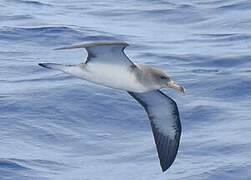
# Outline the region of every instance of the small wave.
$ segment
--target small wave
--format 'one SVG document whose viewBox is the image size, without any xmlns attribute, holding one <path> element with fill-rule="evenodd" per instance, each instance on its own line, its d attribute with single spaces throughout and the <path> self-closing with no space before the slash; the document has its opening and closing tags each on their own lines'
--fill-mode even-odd
<svg viewBox="0 0 251 180">
<path fill-rule="evenodd" d="M 190 65 L 200 67 L 220 67 L 229 68 L 234 67 L 245 64 L 249 63 L 251 59 L 251 56 L 243 56 L 241 57 L 229 57 L 219 58 L 217 59 L 213 58 L 205 61 L 196 62 L 188 64 Z"/>
<path fill-rule="evenodd" d="M 4 169 L 19 170 L 28 170 L 30 169 L 26 167 L 21 165 L 16 162 L 12 161 L 14 160 L 8 159 L 0 159 L 0 169 Z"/>
<path fill-rule="evenodd" d="M 74 40 L 72 39 L 81 39 L 83 36 L 83 34 L 71 28 L 63 26 L 64 27 L 37 27 L 25 28 L 9 27 L 5 27 L 1 29 L 0 30 L 0 39 L 2 40 L 11 41 L 15 41 L 15 42 L 19 41 L 23 42 L 36 43 L 40 45 L 57 44 L 57 42 L 67 41 L 70 42 Z M 64 37 L 63 39 L 62 41 L 62 37 Z"/>
<path fill-rule="evenodd" d="M 57 46 L 77 42 L 86 41 L 107 40 L 113 40 L 117 39 L 111 36 L 103 35 L 93 35 L 94 33 L 90 30 L 86 30 L 82 29 L 80 30 L 76 30 L 79 29 L 75 27 L 69 28 L 71 27 L 61 26 L 52 27 L 48 26 L 50 27 L 32 27 L 28 28 L 10 27 L 3 27 L 0 31 L 0 40 L 4 42 L 4 40 L 9 42 L 12 41 L 17 42 L 19 41 L 23 43 L 34 43 L 39 45 L 39 46 L 43 45 L 47 47 L 50 46 Z"/>
<path fill-rule="evenodd" d="M 67 27 L 35 27 L 27 28 L 3 27 L 0 31 L 1 38 L 4 38 L 4 34 L 6 35 L 5 37 L 8 37 L 8 35 L 17 35 L 12 39 L 17 38 L 16 36 L 20 36 L 30 34 L 28 35 L 34 36 L 36 35 L 31 33 L 41 33 L 47 34 L 56 33 L 60 33 L 65 32 L 63 33 L 69 32 L 74 33 L 72 32 L 77 32 Z"/>
<path fill-rule="evenodd" d="M 197 74 L 199 73 L 202 74 L 207 74 L 208 76 L 208 73 L 217 73 L 220 71 L 217 69 L 204 69 L 201 68 L 192 70 L 190 71 Z"/>
<path fill-rule="evenodd" d="M 251 39 L 251 35 L 247 34 L 228 33 L 226 34 L 222 33 L 224 34 L 194 34 L 197 35 L 203 38 L 202 40 L 198 40 L 196 41 L 212 42 L 227 42 L 238 41 L 242 41 Z"/>
<path fill-rule="evenodd" d="M 249 1 L 244 2 L 246 1 L 242 2 L 239 2 L 231 4 L 225 5 L 223 5 L 217 8 L 216 10 L 227 11 L 237 10 L 241 10 L 241 11 L 246 9 L 250 9 L 251 7 L 251 5 Z"/>
<path fill-rule="evenodd" d="M 59 163 L 55 161 L 46 160 L 38 159 L 32 159 L 30 160 L 25 160 L 24 163 L 28 165 L 26 166 L 35 167 L 41 167 L 51 169 L 57 170 L 58 169 L 63 168 L 67 165 L 60 163 Z"/>
<path fill-rule="evenodd" d="M 12 16 L 8 15 L 1 15 L 0 17 L 0 21 L 4 21 L 17 20 L 26 20 L 33 19 L 32 16 L 28 15 L 10 15 Z"/>
<path fill-rule="evenodd" d="M 232 97 L 237 98 L 244 97 L 251 92 L 251 87 L 250 85 L 251 81 L 248 79 L 240 81 L 239 77 L 238 79 L 234 79 L 228 80 L 232 83 L 226 83 L 219 86 L 214 89 L 215 95 L 218 98 L 227 99 L 225 98 Z M 239 88 L 236 88 L 237 87 Z"/>
<path fill-rule="evenodd" d="M 0 99 L 4 99 L 10 97 L 9 95 L 0 95 Z"/>
<path fill-rule="evenodd" d="M 10 1 L 15 3 L 28 5 L 37 6 L 51 6 L 51 5 L 47 3 L 37 2 L 39 1 L 25 0 L 12 0 Z"/>
<path fill-rule="evenodd" d="M 43 171 L 47 169 L 48 170 L 60 171 L 64 169 L 66 166 L 65 164 L 59 163 L 55 161 L 36 159 L 27 159 L 7 158 L 2 158 L 4 159 L 0 159 L 0 179 L 6 179 L 4 178 L 8 177 L 11 179 L 19 179 L 24 176 L 27 177 L 24 179 L 36 179 L 38 178 L 33 175 L 35 174 L 40 176 L 39 180 L 44 174 Z"/>
<path fill-rule="evenodd" d="M 214 1 L 207 1 L 209 2 L 202 1 L 198 1 L 197 4 L 200 5 L 209 5 L 213 4 L 211 5 L 221 4 L 224 2 L 220 0 L 216 0 Z"/>
<path fill-rule="evenodd" d="M 162 23 L 166 22 L 176 24 L 181 24 L 179 23 L 186 24 L 193 23 L 207 20 L 203 13 L 199 13 L 193 6 L 184 4 L 177 7 L 167 8 L 144 9 L 136 9 L 118 10 L 114 10 L 110 11 L 110 10 L 93 11 L 89 12 L 90 14 L 98 16 L 106 16 L 116 20 L 122 18 L 127 19 L 131 17 L 133 18 L 138 17 L 138 18 L 143 20 L 147 18 L 148 20 L 161 21 Z"/>
<path fill-rule="evenodd" d="M 176 24 L 180 24 L 180 23 L 184 24 L 188 24 L 192 23 L 201 22 L 207 20 L 207 18 L 202 15 L 204 14 L 200 14 L 192 9 L 193 8 L 184 8 L 188 6 L 181 6 L 177 9 L 153 10 L 147 10 L 143 12 L 144 16 L 149 16 L 147 17 L 153 18 L 160 21 L 165 22 Z"/>
<path fill-rule="evenodd" d="M 203 37 L 207 37 L 211 38 L 212 36 L 212 38 L 223 37 L 228 37 L 236 35 L 235 33 L 225 33 L 221 34 L 193 34 L 195 35 Z"/>
</svg>

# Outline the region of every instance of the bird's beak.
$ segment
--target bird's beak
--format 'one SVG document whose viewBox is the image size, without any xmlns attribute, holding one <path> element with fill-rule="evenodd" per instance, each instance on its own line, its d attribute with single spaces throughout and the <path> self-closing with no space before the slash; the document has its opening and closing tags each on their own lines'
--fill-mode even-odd
<svg viewBox="0 0 251 180">
<path fill-rule="evenodd" d="M 175 82 L 171 80 L 167 82 L 167 86 L 174 89 L 178 90 L 184 93 L 185 93 L 186 90 L 184 90 L 186 89 L 181 86 L 175 83 Z"/>
</svg>

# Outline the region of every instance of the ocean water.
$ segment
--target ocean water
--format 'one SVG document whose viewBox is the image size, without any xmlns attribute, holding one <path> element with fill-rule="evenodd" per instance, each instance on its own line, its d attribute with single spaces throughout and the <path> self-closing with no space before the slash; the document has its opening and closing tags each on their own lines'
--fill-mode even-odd
<svg viewBox="0 0 251 180">
<path fill-rule="evenodd" d="M 200 180 L 208 179 L 213 180 L 223 179 L 234 180 L 246 180 L 251 179 L 251 33 L 251 2 L 246 0 L 213 1 L 205 0 L 178 1 L 162 0 L 157 1 L 147 0 L 140 1 L 134 0 L 119 1 L 111 0 L 100 1 L 96 0 L 83 1 L 77 0 L 1 0 L 0 5 L 0 180 L 56 179 L 75 180 L 133 179 L 138 180 L 162 179 L 179 180 L 185 179 Z M 79 49 L 64 51 L 54 51 L 53 48 L 80 42 L 97 40 L 119 40 L 127 42 L 131 45 L 125 49 L 126 53 L 133 61 L 150 64 L 169 73 L 173 79 L 187 89 L 187 93 L 183 94 L 168 88 L 162 90 L 178 103 L 183 129 L 179 151 L 176 159 L 171 168 L 164 173 L 161 172 L 150 126 L 146 115 L 141 106 L 125 92 L 104 87 L 81 80 L 60 72 L 39 67 L 37 62 L 78 63 L 86 58 L 86 51 Z"/>
</svg>

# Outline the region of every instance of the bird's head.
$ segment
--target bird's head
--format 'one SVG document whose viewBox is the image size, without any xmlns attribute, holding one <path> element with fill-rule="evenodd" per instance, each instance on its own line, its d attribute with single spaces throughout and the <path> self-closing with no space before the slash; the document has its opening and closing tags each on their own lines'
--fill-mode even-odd
<svg viewBox="0 0 251 180">
<path fill-rule="evenodd" d="M 174 89 L 178 90 L 184 93 L 185 93 L 185 88 L 184 88 L 181 86 L 177 84 L 172 80 L 171 79 L 169 75 L 163 72 L 158 72 L 160 73 L 156 74 L 156 76 L 155 76 L 159 82 L 163 87 L 167 86 Z"/>
<path fill-rule="evenodd" d="M 157 89 L 162 88 L 167 86 L 174 89 L 178 90 L 184 93 L 185 93 L 185 88 L 177 84 L 172 80 L 168 74 L 154 67 L 144 64 L 137 64 L 137 67 L 139 67 L 140 71 L 135 71 L 139 73 L 138 76 L 140 81 L 141 79 L 145 80 L 140 82 L 144 82 L 143 83 L 147 82 L 147 85 L 153 86 L 153 89 Z"/>
</svg>

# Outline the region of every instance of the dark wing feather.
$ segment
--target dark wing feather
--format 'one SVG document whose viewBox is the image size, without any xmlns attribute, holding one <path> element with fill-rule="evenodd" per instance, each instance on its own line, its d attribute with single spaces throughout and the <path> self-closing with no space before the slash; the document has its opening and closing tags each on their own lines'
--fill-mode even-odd
<svg viewBox="0 0 251 180">
<path fill-rule="evenodd" d="M 127 92 L 143 106 L 147 113 L 150 121 L 157 149 L 161 167 L 163 171 L 167 170 L 172 164 L 175 159 L 178 150 L 181 132 L 181 126 L 178 109 L 176 103 L 170 98 L 159 90 L 154 90 L 156 91 L 152 91 L 144 93 Z"/>
</svg>

